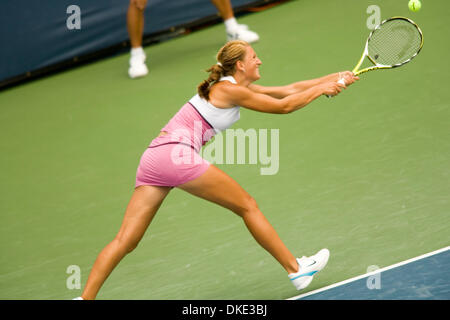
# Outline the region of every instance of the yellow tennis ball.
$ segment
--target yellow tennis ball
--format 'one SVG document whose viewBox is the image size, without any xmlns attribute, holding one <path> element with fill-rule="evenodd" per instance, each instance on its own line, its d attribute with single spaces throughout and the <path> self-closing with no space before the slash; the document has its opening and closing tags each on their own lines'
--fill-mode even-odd
<svg viewBox="0 0 450 320">
<path fill-rule="evenodd" d="M 420 0 L 410 0 L 408 4 L 409 9 L 414 12 L 416 12 L 420 10 L 421 8 L 421 4 Z"/>
</svg>

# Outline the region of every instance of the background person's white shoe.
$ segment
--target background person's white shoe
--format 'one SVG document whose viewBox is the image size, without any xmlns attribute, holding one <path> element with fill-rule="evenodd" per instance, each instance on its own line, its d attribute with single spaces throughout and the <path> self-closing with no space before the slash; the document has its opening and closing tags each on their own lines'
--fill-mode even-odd
<svg viewBox="0 0 450 320">
<path fill-rule="evenodd" d="M 249 30 L 247 25 L 241 25 L 239 24 L 237 28 L 233 28 L 233 29 L 230 28 L 226 30 L 227 35 L 227 39 L 228 41 L 235 40 L 242 40 L 251 43 L 255 42 L 259 40 L 259 35 L 253 31 Z"/>
<path fill-rule="evenodd" d="M 301 290 L 307 287 L 311 282 L 315 274 L 324 268 L 328 261 L 330 253 L 328 249 L 323 249 L 319 251 L 319 252 L 312 256 L 308 257 L 303 256 L 303 257 L 297 260 L 299 267 L 298 272 L 287 275 L 297 290 Z"/>
<path fill-rule="evenodd" d="M 130 66 L 128 72 L 129 76 L 133 79 L 135 78 L 142 77 L 148 74 L 148 69 L 145 63 L 145 57 L 139 56 L 134 56 L 130 58 Z"/>
<path fill-rule="evenodd" d="M 130 67 L 129 68 L 128 73 L 130 77 L 131 78 L 135 78 L 142 77 L 148 74 L 148 69 L 145 63 L 146 59 L 146 55 L 142 47 L 138 47 L 140 48 L 135 48 L 131 49 L 131 56 L 129 62 Z"/>
<path fill-rule="evenodd" d="M 242 29 L 249 30 L 249 29 L 248 25 L 244 24 L 238 24 L 238 27 Z"/>
</svg>

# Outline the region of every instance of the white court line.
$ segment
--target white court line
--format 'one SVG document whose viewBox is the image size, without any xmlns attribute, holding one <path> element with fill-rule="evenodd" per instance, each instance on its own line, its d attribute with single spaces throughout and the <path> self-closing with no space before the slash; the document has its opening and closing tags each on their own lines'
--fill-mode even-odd
<svg viewBox="0 0 450 320">
<path fill-rule="evenodd" d="M 331 289 L 361 279 L 398 267 L 402 266 L 406 264 L 438 254 L 446 251 L 450 249 L 450 246 L 448 246 L 443 248 L 414 258 L 397 263 L 387 267 L 376 270 L 372 272 L 368 273 L 352 278 L 318 289 L 286 299 L 287 300 L 297 300 L 307 296 L 311 295 Z"/>
</svg>

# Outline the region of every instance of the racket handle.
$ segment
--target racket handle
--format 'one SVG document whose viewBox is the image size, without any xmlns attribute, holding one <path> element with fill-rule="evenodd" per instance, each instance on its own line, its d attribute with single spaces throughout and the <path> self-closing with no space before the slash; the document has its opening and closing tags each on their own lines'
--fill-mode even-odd
<svg viewBox="0 0 450 320">
<path fill-rule="evenodd" d="M 338 83 L 344 85 L 345 87 L 346 83 L 345 85 L 345 80 L 346 79 L 342 78 L 338 80 Z M 328 95 L 326 96 L 329 98 L 333 97 L 334 96 Z"/>
</svg>

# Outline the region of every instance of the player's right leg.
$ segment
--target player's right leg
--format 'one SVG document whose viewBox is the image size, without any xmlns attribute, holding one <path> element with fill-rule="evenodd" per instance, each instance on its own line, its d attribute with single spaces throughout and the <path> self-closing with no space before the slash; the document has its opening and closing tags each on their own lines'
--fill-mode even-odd
<svg viewBox="0 0 450 320">
<path fill-rule="evenodd" d="M 200 177 L 178 186 L 177 187 L 199 197 L 220 205 L 232 211 L 242 217 L 248 229 L 258 243 L 272 255 L 285 269 L 289 273 L 298 272 L 298 265 L 295 258 L 283 243 L 274 229 L 259 209 L 254 199 L 233 179 L 224 172 L 211 164 L 208 169 Z"/>
<path fill-rule="evenodd" d="M 313 256 L 296 259 L 280 239 L 274 229 L 261 212 L 258 207 L 255 200 L 233 179 L 224 172 L 213 165 L 211 165 L 203 175 L 177 187 L 192 194 L 225 207 L 242 217 L 248 229 L 258 243 L 272 255 L 283 267 L 287 271 L 289 278 L 294 286 L 299 290 L 303 289 L 310 284 L 313 278 L 314 274 L 323 269 L 327 263 L 329 256 L 329 250 L 323 249 Z"/>
</svg>

